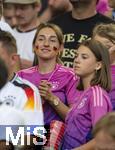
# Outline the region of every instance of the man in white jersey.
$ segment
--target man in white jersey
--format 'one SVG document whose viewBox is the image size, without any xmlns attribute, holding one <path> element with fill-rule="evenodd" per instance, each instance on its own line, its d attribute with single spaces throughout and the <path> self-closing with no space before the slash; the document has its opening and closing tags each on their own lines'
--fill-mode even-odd
<svg viewBox="0 0 115 150">
<path fill-rule="evenodd" d="M 13 79 L 4 86 L 0 91 L 0 105 L 5 105 L 9 106 L 14 107 L 17 109 L 21 109 L 19 110 L 23 111 L 24 115 L 25 124 L 28 125 L 43 125 L 43 117 L 42 110 L 41 99 L 37 88 L 32 84 L 26 80 L 24 80 L 15 75 Z"/>
<path fill-rule="evenodd" d="M 15 8 L 16 8 L 16 12 L 17 24 L 18 24 L 17 28 L 14 29 L 15 35 L 17 42 L 18 50 L 18 54 L 20 54 L 21 60 L 22 68 L 26 68 L 32 66 L 33 61 L 34 57 L 34 54 L 32 48 L 32 44 L 33 40 L 36 30 L 37 27 L 40 23 L 38 19 L 38 14 L 41 8 L 40 0 L 4 0 L 4 3 L 9 3 L 14 4 Z"/>
<path fill-rule="evenodd" d="M 21 112 L 24 118 L 24 125 L 32 127 L 37 125 L 38 126 L 42 126 L 42 129 L 44 129 L 43 126 L 44 125 L 43 121 L 43 117 L 41 100 L 38 89 L 31 83 L 30 82 L 23 79 L 22 79 L 13 73 L 20 69 L 19 68 L 17 61 L 18 56 L 19 57 L 16 52 L 17 48 L 16 47 L 16 42 L 12 35 L 9 33 L 1 30 L 0 33 L 0 57 L 4 60 L 6 65 L 8 69 L 9 74 L 8 78 L 9 80 L 6 84 L 0 91 L 0 108 L 1 110 L 2 106 L 7 105 L 8 107 L 12 107 Z M 6 125 L 10 124 L 10 122 L 6 120 Z M 30 128 L 30 132 L 32 135 L 33 131 L 33 127 L 32 130 Z M 4 113 L 7 113 L 7 109 L 5 111 Z"/>
</svg>

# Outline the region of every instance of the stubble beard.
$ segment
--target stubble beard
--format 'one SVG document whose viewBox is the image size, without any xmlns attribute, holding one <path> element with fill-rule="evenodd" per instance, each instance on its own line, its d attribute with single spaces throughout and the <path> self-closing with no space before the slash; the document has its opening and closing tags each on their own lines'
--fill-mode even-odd
<svg viewBox="0 0 115 150">
<path fill-rule="evenodd" d="M 91 3 L 92 0 L 70 0 L 70 1 L 74 8 L 84 8 L 88 7 Z"/>
</svg>

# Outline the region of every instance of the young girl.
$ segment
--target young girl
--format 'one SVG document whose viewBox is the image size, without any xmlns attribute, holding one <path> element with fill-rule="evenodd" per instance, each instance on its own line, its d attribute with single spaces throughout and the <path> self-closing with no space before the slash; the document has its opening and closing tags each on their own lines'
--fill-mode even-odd
<svg viewBox="0 0 115 150">
<path fill-rule="evenodd" d="M 59 27 L 55 25 L 51 24 L 42 24 L 38 27 L 33 43 L 33 48 L 38 60 L 38 65 L 35 66 L 22 71 L 18 72 L 19 76 L 26 79 L 30 81 L 39 88 L 39 91 L 42 98 L 43 106 L 44 113 L 45 123 L 49 125 L 52 120 L 61 120 L 62 117 L 64 119 L 68 111 L 70 106 L 74 103 L 77 94 L 76 89 L 76 83 L 77 81 L 74 73 L 71 69 L 67 68 L 60 64 L 59 63 L 59 55 L 63 49 L 63 35 Z"/>
<path fill-rule="evenodd" d="M 111 71 L 112 83 L 112 87 L 110 92 L 109 93 L 110 98 L 112 103 L 113 109 L 114 111 L 115 109 L 115 24 L 102 24 L 98 25 L 94 28 L 93 33 L 93 38 L 99 41 L 107 47 L 109 52 L 111 64 Z"/>
<path fill-rule="evenodd" d="M 81 44 L 76 53 L 75 59 L 74 62 L 74 70 L 76 74 L 80 77 L 80 81 L 77 87 L 78 90 L 83 92 L 82 93 L 78 98 L 77 96 L 77 101 L 76 103 L 69 112 L 66 118 L 66 128 L 63 141 L 62 148 L 63 150 L 67 149 L 71 149 L 77 147 L 76 150 L 80 150 L 85 149 L 83 150 L 88 150 L 94 146 L 94 140 L 91 140 L 91 141 L 87 143 L 89 135 L 90 135 L 92 128 L 99 119 L 108 112 L 112 110 L 112 108 L 110 100 L 106 91 L 109 91 L 111 87 L 111 80 L 109 70 L 109 55 L 107 49 L 100 43 L 96 41 L 90 40 L 88 40 Z"/>
</svg>

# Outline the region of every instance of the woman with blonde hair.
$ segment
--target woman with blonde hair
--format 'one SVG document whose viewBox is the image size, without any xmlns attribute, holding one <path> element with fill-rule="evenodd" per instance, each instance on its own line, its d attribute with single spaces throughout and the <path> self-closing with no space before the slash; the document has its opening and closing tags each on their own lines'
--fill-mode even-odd
<svg viewBox="0 0 115 150">
<path fill-rule="evenodd" d="M 75 75 L 72 69 L 64 67 L 62 64 L 60 64 L 59 56 L 63 49 L 63 35 L 61 29 L 56 25 L 48 23 L 44 23 L 46 24 L 41 24 L 38 26 L 36 34 L 33 41 L 33 48 L 38 60 L 38 62 L 36 66 L 23 70 L 22 70 L 18 72 L 19 76 L 28 80 L 38 87 L 42 99 L 44 114 L 45 124 L 49 125 L 52 120 L 60 120 L 65 119 L 65 117 L 69 109 L 76 99 L 77 95 L 76 88 L 76 84 L 77 80 Z"/>
</svg>

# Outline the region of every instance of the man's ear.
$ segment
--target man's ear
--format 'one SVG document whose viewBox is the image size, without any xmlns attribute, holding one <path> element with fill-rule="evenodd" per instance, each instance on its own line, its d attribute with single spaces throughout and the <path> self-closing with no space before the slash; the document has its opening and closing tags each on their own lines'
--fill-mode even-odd
<svg viewBox="0 0 115 150">
<path fill-rule="evenodd" d="M 20 62 L 20 56 L 19 55 L 14 53 L 14 54 L 11 55 L 12 64 L 16 64 L 14 63 Z"/>
<path fill-rule="evenodd" d="M 36 11 L 37 9 L 38 15 L 42 7 L 42 4 L 40 3 L 36 3 L 35 6 Z"/>
<path fill-rule="evenodd" d="M 12 56 L 12 60 L 18 60 L 20 58 L 18 54 L 12 54 L 11 58 Z"/>
</svg>

